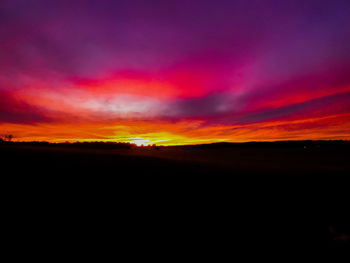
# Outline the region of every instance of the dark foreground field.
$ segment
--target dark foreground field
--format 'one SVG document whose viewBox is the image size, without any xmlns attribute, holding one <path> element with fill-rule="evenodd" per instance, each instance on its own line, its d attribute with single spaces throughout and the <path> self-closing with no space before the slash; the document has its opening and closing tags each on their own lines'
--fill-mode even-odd
<svg viewBox="0 0 350 263">
<path fill-rule="evenodd" d="M 283 142 L 276 143 L 219 144 L 175 147 L 135 147 L 128 145 L 98 144 L 61 144 L 55 145 L 39 143 L 0 143 L 1 177 L 5 204 L 22 215 L 10 219 L 17 222 L 22 232 L 28 229 L 20 227 L 28 219 L 43 214 L 45 219 L 39 224 L 55 224 L 54 231 L 57 235 L 64 234 L 69 224 L 80 236 L 93 235 L 91 225 L 97 224 L 103 233 L 125 232 L 124 243 L 136 241 L 146 244 L 155 239 L 158 246 L 165 250 L 176 246 L 167 242 L 175 242 L 177 246 L 193 250 L 196 245 L 215 246 L 227 251 L 248 247 L 253 251 L 259 248 L 268 253 L 281 249 L 296 249 L 300 247 L 313 247 L 323 254 L 326 248 L 340 248 L 348 246 L 349 224 L 347 213 L 349 209 L 350 142 Z"/>
</svg>

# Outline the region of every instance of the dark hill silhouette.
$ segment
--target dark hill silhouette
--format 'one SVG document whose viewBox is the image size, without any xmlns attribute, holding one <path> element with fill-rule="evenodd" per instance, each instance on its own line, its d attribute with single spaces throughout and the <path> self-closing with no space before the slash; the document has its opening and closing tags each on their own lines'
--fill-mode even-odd
<svg viewBox="0 0 350 263">
<path fill-rule="evenodd" d="M 176 237 L 187 236 L 183 243 L 190 242 L 189 235 L 201 240 L 213 239 L 222 241 L 222 246 L 229 245 L 223 241 L 222 234 L 243 245 L 283 247 L 287 245 L 293 247 L 303 245 L 321 248 L 331 247 L 336 248 L 348 245 L 349 221 L 347 215 L 349 187 L 350 161 L 350 141 L 306 141 L 223 143 L 169 147 L 159 146 L 140 147 L 127 143 L 82 142 L 74 143 L 20 142 L 0 141 L 1 179 L 8 200 L 15 201 L 17 205 L 29 201 L 31 205 L 42 202 L 46 212 L 56 203 L 62 203 L 73 212 L 84 204 L 89 211 L 92 204 L 105 211 L 123 211 L 124 224 L 147 237 L 155 235 L 154 229 L 163 229 L 157 234 Z"/>
</svg>

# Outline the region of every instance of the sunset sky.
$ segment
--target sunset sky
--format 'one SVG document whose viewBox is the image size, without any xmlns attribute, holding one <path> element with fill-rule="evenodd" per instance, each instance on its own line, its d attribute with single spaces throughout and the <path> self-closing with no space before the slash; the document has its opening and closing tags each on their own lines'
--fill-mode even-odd
<svg viewBox="0 0 350 263">
<path fill-rule="evenodd" d="M 0 0 L 0 134 L 13 134 L 18 141 L 111 141 L 166 145 L 207 143 L 225 141 L 232 142 L 319 139 L 350 139 L 350 0 L 344 0 L 124 0 Z"/>
</svg>

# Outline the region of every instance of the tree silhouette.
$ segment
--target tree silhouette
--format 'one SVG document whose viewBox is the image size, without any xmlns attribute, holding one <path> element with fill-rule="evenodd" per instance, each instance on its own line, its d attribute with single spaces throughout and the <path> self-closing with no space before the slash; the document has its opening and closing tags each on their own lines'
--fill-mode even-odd
<svg viewBox="0 0 350 263">
<path fill-rule="evenodd" d="M 2 140 L 10 142 L 10 140 L 11 142 L 14 137 L 12 134 L 7 134 L 2 136 Z"/>
</svg>

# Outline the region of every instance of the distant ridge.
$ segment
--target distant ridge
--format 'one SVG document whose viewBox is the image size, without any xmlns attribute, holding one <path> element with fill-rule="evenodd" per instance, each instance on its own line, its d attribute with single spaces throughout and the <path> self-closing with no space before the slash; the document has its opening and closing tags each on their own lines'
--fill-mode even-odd
<svg viewBox="0 0 350 263">
<path fill-rule="evenodd" d="M 60 142 L 54 143 L 43 141 L 32 141 L 28 142 L 14 141 L 5 141 L 0 138 L 0 145 L 21 145 L 36 146 L 59 147 L 87 148 L 114 149 L 146 148 L 159 147 L 164 148 L 164 147 L 199 148 L 268 148 L 279 148 L 302 147 L 306 148 L 323 147 L 350 147 L 350 140 L 311 140 L 289 141 L 262 141 L 240 142 L 217 142 L 205 144 L 182 145 L 162 146 L 154 145 L 142 146 L 138 146 L 132 143 L 114 142 L 103 142 L 99 141 L 91 142 Z"/>
</svg>

